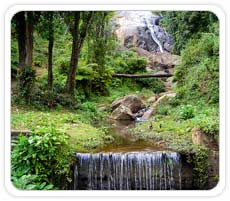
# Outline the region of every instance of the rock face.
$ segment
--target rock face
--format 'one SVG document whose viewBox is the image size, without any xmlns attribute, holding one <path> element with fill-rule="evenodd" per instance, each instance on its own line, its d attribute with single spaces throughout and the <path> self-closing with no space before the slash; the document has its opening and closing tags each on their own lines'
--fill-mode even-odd
<svg viewBox="0 0 230 201">
<path fill-rule="evenodd" d="M 112 119 L 119 120 L 133 120 L 136 118 L 133 115 L 133 114 L 129 108 L 123 105 L 118 106 L 112 113 L 111 116 Z"/>
<path fill-rule="evenodd" d="M 140 109 L 144 107 L 144 105 L 142 101 L 138 96 L 134 95 L 127 95 L 127 96 L 119 98 L 112 103 L 111 106 L 112 113 L 111 116 L 112 119 L 121 120 L 134 120 L 135 118 L 135 113 L 137 113 Z"/>
<path fill-rule="evenodd" d="M 138 96 L 134 95 L 127 95 L 127 96 L 119 98 L 113 102 L 111 106 L 112 110 L 113 111 L 121 105 L 128 107 L 131 111 L 133 113 L 135 113 L 139 111 L 144 105 L 142 101 Z"/>
<path fill-rule="evenodd" d="M 170 68 L 181 64 L 181 58 L 180 56 L 171 54 L 167 52 L 162 52 L 164 53 L 158 52 L 154 53 L 148 52 L 148 51 L 141 48 L 137 48 L 136 50 L 138 55 L 141 56 L 147 57 L 148 59 L 148 65 L 151 66 L 158 66 L 162 67 L 166 66 Z"/>
<path fill-rule="evenodd" d="M 122 45 L 128 48 L 133 47 L 139 47 L 146 50 L 150 52 L 170 52 L 172 48 L 173 42 L 172 38 L 160 25 L 160 16 L 154 14 L 150 11 L 116 11 L 116 21 L 117 25 L 116 33 L 118 38 Z"/>
</svg>

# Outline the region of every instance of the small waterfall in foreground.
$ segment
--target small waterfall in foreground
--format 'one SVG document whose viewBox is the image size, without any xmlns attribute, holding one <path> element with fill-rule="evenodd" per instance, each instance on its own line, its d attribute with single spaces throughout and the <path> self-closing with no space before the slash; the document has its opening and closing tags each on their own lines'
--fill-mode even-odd
<svg viewBox="0 0 230 201">
<path fill-rule="evenodd" d="M 88 153 L 79 153 L 76 155 L 77 161 L 74 172 L 74 189 L 77 190 L 168 190 L 181 189 L 181 163 L 180 154 L 173 152 L 129 152 L 127 153 L 98 153 L 94 154 Z"/>
</svg>

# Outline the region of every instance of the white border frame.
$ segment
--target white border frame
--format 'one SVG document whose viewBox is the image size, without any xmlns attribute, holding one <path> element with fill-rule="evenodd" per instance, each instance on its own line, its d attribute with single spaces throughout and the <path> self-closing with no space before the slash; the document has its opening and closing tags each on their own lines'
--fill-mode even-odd
<svg viewBox="0 0 230 201">
<path fill-rule="evenodd" d="M 16 196 L 67 196 L 85 196 L 89 197 L 94 196 L 140 196 L 144 197 L 149 196 L 166 196 L 164 197 L 173 196 L 215 196 L 221 193 L 225 187 L 225 163 L 226 159 L 225 152 L 225 67 L 226 56 L 225 53 L 225 43 L 226 39 L 225 32 L 225 13 L 221 8 L 215 5 L 14 5 L 8 9 L 5 15 L 5 186 L 9 193 Z M 82 11 L 127 10 L 149 10 L 180 11 L 184 10 L 191 11 L 209 11 L 215 13 L 219 19 L 220 29 L 220 64 L 219 62 L 220 70 L 220 83 L 219 87 L 220 97 L 219 105 L 220 109 L 220 130 L 219 141 L 220 145 L 219 180 L 217 186 L 210 190 L 186 190 L 164 191 L 159 191 L 155 190 L 151 191 L 117 191 L 105 190 L 101 191 L 79 190 L 56 190 L 46 191 L 36 190 L 32 191 L 20 190 L 14 187 L 11 181 L 10 171 L 11 133 L 10 125 L 11 107 L 11 68 L 10 64 L 11 48 L 10 43 L 11 37 L 11 20 L 15 13 L 22 11 L 33 11 L 52 11 L 56 10 L 61 11 L 67 11 L 78 10 Z"/>
</svg>

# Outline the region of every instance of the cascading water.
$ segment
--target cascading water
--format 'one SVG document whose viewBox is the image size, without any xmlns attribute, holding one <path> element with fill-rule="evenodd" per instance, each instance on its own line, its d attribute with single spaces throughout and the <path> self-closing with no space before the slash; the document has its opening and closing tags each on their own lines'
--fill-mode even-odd
<svg viewBox="0 0 230 201">
<path fill-rule="evenodd" d="M 116 24 L 119 26 L 116 26 L 116 33 L 119 40 L 124 46 L 128 48 L 134 46 L 139 47 L 146 50 L 150 52 L 170 52 L 173 44 L 172 36 L 165 31 L 163 27 L 160 26 L 159 22 L 161 17 L 155 14 L 150 11 L 116 11 Z"/>
<path fill-rule="evenodd" d="M 127 153 L 98 153 L 94 154 L 88 153 L 78 153 L 76 157 L 77 161 L 74 172 L 74 189 L 77 190 L 166 190 L 181 189 L 181 163 L 180 154 L 173 152 L 129 152 Z"/>
<path fill-rule="evenodd" d="M 146 16 L 145 21 L 150 32 L 151 36 L 153 40 L 158 46 L 161 53 L 165 52 L 164 51 L 161 43 L 158 39 L 156 35 L 154 30 L 154 26 L 158 26 L 154 23 L 152 23 L 156 21 L 151 18 L 147 18 Z"/>
</svg>

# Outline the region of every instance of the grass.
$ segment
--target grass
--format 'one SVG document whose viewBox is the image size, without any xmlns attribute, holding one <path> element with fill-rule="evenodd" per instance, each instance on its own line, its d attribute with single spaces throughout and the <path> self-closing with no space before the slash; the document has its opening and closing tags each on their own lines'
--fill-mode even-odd
<svg viewBox="0 0 230 201">
<path fill-rule="evenodd" d="M 30 107 L 16 106 L 12 107 L 11 120 L 11 129 L 18 130 L 30 130 L 34 129 L 35 130 L 41 127 L 54 127 L 70 136 L 69 142 L 70 142 L 76 151 L 84 152 L 88 151 L 92 151 L 97 148 L 103 145 L 106 135 L 104 131 L 100 129 L 95 127 L 88 123 L 85 124 L 84 113 L 79 111 L 79 113 L 73 112 L 65 109 L 57 110 L 39 111 L 35 109 Z"/>
<path fill-rule="evenodd" d="M 152 140 L 157 142 L 168 148 L 172 149 L 181 153 L 190 153 L 195 152 L 200 150 L 200 147 L 196 145 L 192 142 L 192 129 L 197 128 L 201 129 L 205 134 L 210 135 L 215 138 L 218 145 L 219 122 L 218 115 L 218 108 L 213 105 L 204 105 L 203 102 L 199 102 L 196 106 L 195 103 L 191 104 L 189 108 L 192 107 L 194 112 L 194 116 L 186 116 L 189 118 L 187 119 L 182 115 L 182 117 L 179 115 L 183 114 L 185 107 L 182 105 L 172 106 L 168 103 L 160 104 L 156 109 L 156 113 L 154 117 L 150 121 L 139 124 L 134 128 L 133 133 L 138 139 Z M 151 123 L 153 128 L 150 129 Z"/>
</svg>

